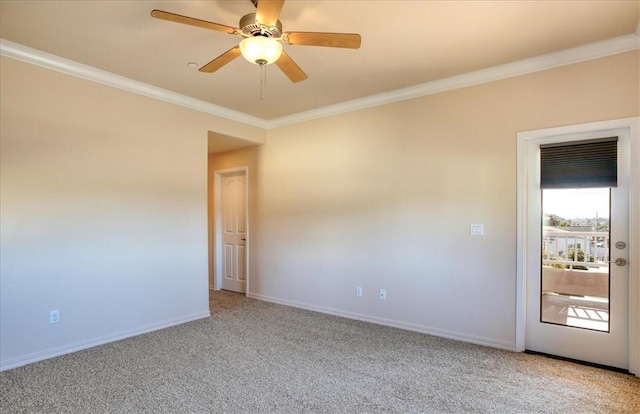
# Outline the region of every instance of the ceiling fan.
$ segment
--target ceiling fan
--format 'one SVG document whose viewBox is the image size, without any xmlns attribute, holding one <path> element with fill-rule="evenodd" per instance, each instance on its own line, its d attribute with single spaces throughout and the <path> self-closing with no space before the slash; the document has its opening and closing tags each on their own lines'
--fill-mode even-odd
<svg viewBox="0 0 640 414">
<path fill-rule="evenodd" d="M 359 49 L 362 37 L 358 34 L 313 32 L 283 32 L 279 16 L 286 0 L 250 0 L 257 8 L 256 13 L 247 14 L 240 19 L 238 28 L 160 10 L 153 10 L 150 16 L 160 19 L 222 32 L 243 37 L 241 42 L 200 68 L 199 71 L 210 73 L 214 72 L 241 55 L 251 62 L 261 66 L 275 63 L 293 83 L 307 79 L 307 75 L 303 71 L 282 48 L 282 43 L 292 45 L 318 46 Z"/>
</svg>

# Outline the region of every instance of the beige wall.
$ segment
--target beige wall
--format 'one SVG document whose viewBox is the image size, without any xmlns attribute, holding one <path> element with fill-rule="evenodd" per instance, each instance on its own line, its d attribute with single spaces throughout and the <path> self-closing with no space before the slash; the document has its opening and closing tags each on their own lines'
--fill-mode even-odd
<svg viewBox="0 0 640 414">
<path fill-rule="evenodd" d="M 1 84 L 0 241 L 0 360 L 2 369 L 208 315 L 207 226 L 207 140 L 210 130 L 254 140 L 264 140 L 266 131 L 65 75 L 7 58 L 2 58 Z M 49 325 L 49 310 L 60 310 L 60 324 Z"/>
<path fill-rule="evenodd" d="M 6 368 L 207 315 L 207 298 L 207 180 L 213 170 L 248 165 L 250 170 L 251 296 L 507 348 L 513 347 L 515 334 L 516 133 L 520 131 L 639 115 L 638 51 L 502 81 L 368 109 L 268 131 L 267 145 L 214 156 L 207 171 L 207 137 L 210 131 L 260 142 L 267 132 L 5 58 L 1 58 L 0 235 L 0 366 Z M 470 223 L 484 223 L 485 236 L 468 236 Z M 60 309 L 61 324 L 48 325 L 48 311 Z M 377 289 L 387 288 L 387 302 L 377 300 Z M 362 299 L 354 296 L 356 285 L 365 288 Z"/>
<path fill-rule="evenodd" d="M 257 169 L 251 177 L 259 182 L 251 215 L 252 237 L 251 296 L 512 349 L 515 343 L 516 273 L 516 132 L 640 115 L 638 51 L 615 56 L 477 86 L 270 130 L 267 144 L 255 153 Z M 247 163 L 239 154 L 229 153 L 216 157 L 213 168 L 237 166 Z M 483 237 L 469 236 L 470 223 L 484 223 Z M 379 288 L 387 289 L 388 300 L 382 302 L 376 297 Z M 364 288 L 363 298 L 355 298 L 355 286 Z"/>
</svg>

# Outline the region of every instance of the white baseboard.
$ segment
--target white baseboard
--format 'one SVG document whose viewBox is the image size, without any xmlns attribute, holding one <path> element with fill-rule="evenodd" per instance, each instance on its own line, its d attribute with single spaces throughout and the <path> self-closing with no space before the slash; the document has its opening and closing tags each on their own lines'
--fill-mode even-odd
<svg viewBox="0 0 640 414">
<path fill-rule="evenodd" d="M 515 352 L 515 343 L 440 329 L 412 323 L 377 317 L 299 302 L 257 294 L 249 293 L 248 297 L 269 302 L 347 318 L 436 336 Z M 117 333 L 61 346 L 25 355 L 0 362 L 0 372 L 40 361 L 113 342 L 196 320 L 210 317 L 210 313 L 206 311 L 188 316 Z"/>
<path fill-rule="evenodd" d="M 248 297 L 264 301 L 318 312 L 360 321 L 412 331 L 479 345 L 516 352 L 515 342 L 510 342 L 484 337 L 472 335 L 440 329 L 412 323 L 345 311 L 299 302 L 282 299 L 259 294 L 249 293 Z"/>
<path fill-rule="evenodd" d="M 210 317 L 210 311 L 201 312 L 182 317 L 148 325 L 137 328 L 99 337 L 68 344 L 25 355 L 7 360 L 0 361 L 0 371 L 4 371 L 40 361 L 71 353 L 109 343 L 132 337 L 174 326 L 204 318 Z"/>
</svg>

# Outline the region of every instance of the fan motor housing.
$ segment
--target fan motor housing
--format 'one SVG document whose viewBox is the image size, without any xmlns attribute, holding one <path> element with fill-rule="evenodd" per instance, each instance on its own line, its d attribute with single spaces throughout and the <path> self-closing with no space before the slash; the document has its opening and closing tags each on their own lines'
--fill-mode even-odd
<svg viewBox="0 0 640 414">
<path fill-rule="evenodd" d="M 240 19 L 239 26 L 241 32 L 244 37 L 263 36 L 277 38 L 282 37 L 282 25 L 279 19 L 274 26 L 265 26 L 257 22 L 256 17 L 256 13 L 252 13 L 244 16 Z"/>
</svg>

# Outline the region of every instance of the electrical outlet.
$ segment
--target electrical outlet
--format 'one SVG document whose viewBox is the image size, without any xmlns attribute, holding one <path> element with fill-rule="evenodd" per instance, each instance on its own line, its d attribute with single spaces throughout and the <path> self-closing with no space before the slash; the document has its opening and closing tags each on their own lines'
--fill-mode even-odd
<svg viewBox="0 0 640 414">
<path fill-rule="evenodd" d="M 380 301 L 381 300 L 386 300 L 387 296 L 386 290 L 384 289 L 380 289 L 379 294 Z"/>
<path fill-rule="evenodd" d="M 356 286 L 356 296 L 358 297 L 362 297 L 363 294 L 362 287 L 358 286 L 357 288 Z"/>
<path fill-rule="evenodd" d="M 51 310 L 49 314 L 49 318 L 50 324 L 55 324 L 60 322 L 60 311 L 58 310 Z"/>
<path fill-rule="evenodd" d="M 470 227 L 470 235 L 475 236 L 482 236 L 483 234 L 483 224 L 471 224 Z"/>
</svg>

